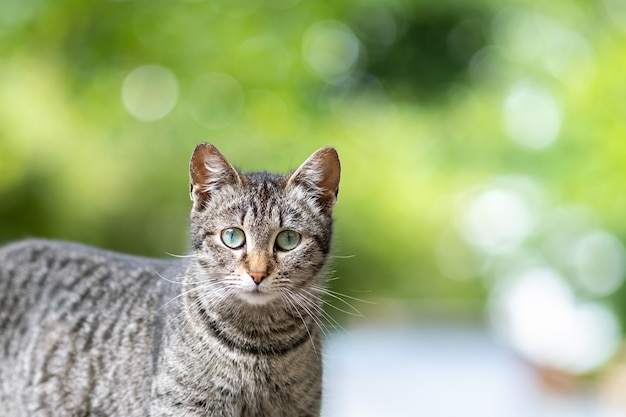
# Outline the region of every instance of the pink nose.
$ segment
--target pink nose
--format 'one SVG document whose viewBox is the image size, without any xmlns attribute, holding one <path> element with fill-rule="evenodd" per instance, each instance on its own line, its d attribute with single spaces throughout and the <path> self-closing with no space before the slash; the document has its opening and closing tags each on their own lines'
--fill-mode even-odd
<svg viewBox="0 0 626 417">
<path fill-rule="evenodd" d="M 255 284 L 259 285 L 267 276 L 267 272 L 263 271 L 252 271 L 248 273 L 255 283 Z"/>
</svg>

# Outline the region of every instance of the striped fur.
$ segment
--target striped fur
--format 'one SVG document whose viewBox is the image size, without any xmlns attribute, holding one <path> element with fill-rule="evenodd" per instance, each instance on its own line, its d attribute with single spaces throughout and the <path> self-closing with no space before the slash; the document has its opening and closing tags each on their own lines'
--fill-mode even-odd
<svg viewBox="0 0 626 417">
<path fill-rule="evenodd" d="M 330 248 L 333 209 L 339 180 L 339 161 L 331 147 L 318 151 L 289 177 L 263 173 L 244 174 L 233 168 L 213 146 L 201 143 L 195 151 L 191 163 L 191 186 L 194 205 L 191 215 L 191 254 L 179 261 L 163 261 L 127 256 L 69 243 L 40 240 L 26 240 L 0 249 L 0 415 L 8 417 L 43 416 L 266 416 L 287 417 L 319 416 L 322 377 L 320 327 L 323 272 Z M 234 226 L 245 232 L 246 244 L 233 250 L 221 242 L 221 230 Z M 283 251 L 275 245 L 278 232 L 291 229 L 301 235 L 300 243 L 293 250 Z M 250 277 L 262 271 L 260 283 Z"/>
</svg>

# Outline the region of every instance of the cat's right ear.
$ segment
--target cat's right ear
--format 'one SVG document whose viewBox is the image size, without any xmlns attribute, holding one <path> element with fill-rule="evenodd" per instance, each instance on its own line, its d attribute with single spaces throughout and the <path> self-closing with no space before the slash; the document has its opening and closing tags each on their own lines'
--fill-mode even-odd
<svg viewBox="0 0 626 417">
<path fill-rule="evenodd" d="M 333 209 L 336 202 L 339 188 L 340 175 L 341 169 L 339 158 L 335 149 L 331 147 L 326 147 L 319 150 L 309 157 L 289 178 L 287 183 L 287 187 L 300 186 L 309 191 L 315 198 L 320 207 L 330 213 Z"/>
<path fill-rule="evenodd" d="M 190 193 L 194 210 L 199 211 L 203 210 L 207 201 L 211 198 L 212 194 L 222 187 L 227 185 L 236 186 L 241 184 L 241 179 L 235 168 L 227 162 L 225 158 L 214 145 L 206 143 L 200 143 L 195 149 L 192 155 L 190 163 Z"/>
</svg>

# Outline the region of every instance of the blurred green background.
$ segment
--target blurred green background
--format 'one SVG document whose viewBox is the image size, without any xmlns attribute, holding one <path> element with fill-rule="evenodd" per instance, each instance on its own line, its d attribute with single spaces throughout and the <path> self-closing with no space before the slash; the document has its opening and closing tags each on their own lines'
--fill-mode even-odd
<svg viewBox="0 0 626 417">
<path fill-rule="evenodd" d="M 320 146 L 336 146 L 343 166 L 337 217 L 334 291 L 377 303 L 380 314 L 401 315 L 406 310 L 445 320 L 488 320 L 527 359 L 575 373 L 589 373 L 606 363 L 619 349 L 622 324 L 626 321 L 624 240 L 626 236 L 626 4 L 620 0 L 493 1 L 345 0 L 330 2 L 295 0 L 130 0 L 126 1 L 4 0 L 0 3 L 0 243 L 33 236 L 72 240 L 129 253 L 160 257 L 187 252 L 188 159 L 196 143 L 209 141 L 241 169 L 289 172 Z M 566 340 L 598 340 L 604 348 L 590 346 L 564 360 L 558 337 L 546 345 L 546 336 L 556 332 Z M 525 337 L 530 326 L 538 334 L 536 344 Z M 354 301 L 360 310 L 377 308 Z"/>
</svg>

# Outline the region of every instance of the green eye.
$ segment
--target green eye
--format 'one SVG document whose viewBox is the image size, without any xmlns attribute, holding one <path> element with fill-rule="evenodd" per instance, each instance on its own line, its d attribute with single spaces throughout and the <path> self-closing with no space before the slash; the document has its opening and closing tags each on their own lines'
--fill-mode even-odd
<svg viewBox="0 0 626 417">
<path fill-rule="evenodd" d="M 237 228 L 227 228 L 221 232 L 221 238 L 223 243 L 228 247 L 232 249 L 237 249 L 242 247 L 245 243 L 245 234 L 241 229 Z"/>
<path fill-rule="evenodd" d="M 277 235 L 276 242 L 276 247 L 283 251 L 288 251 L 294 249 L 299 243 L 301 239 L 300 234 L 294 231 L 288 230 L 284 230 Z"/>
</svg>

